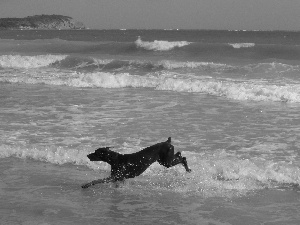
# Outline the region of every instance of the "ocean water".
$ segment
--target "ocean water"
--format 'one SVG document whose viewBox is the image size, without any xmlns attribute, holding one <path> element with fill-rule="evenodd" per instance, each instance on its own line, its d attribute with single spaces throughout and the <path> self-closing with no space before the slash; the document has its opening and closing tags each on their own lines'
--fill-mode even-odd
<svg viewBox="0 0 300 225">
<path fill-rule="evenodd" d="M 299 224 L 300 220 L 300 59 L 300 32 L 260 31 L 125 30 L 34 31 L 0 31 L 0 224 L 10 225 L 99 224 L 154 224 L 249 225 L 262 224 L 266 225 Z M 113 184 L 99 184 L 87 189 L 81 189 L 81 185 L 92 180 L 107 177 L 110 172 L 110 166 L 103 162 L 91 162 L 85 156 L 99 147 L 109 146 L 121 153 L 132 153 L 159 142 L 165 141 L 172 136 L 172 144 L 187 160 L 192 172 L 187 174 L 181 164 L 168 169 L 156 163 L 150 166 L 141 176 L 127 180 L 118 187 Z"/>
</svg>

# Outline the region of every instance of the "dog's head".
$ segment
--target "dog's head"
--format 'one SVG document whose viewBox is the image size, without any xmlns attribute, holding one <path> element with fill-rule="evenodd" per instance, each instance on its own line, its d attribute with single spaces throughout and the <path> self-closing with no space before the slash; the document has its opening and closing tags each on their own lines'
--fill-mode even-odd
<svg viewBox="0 0 300 225">
<path fill-rule="evenodd" d="M 103 148 L 98 148 L 95 152 L 88 155 L 87 156 L 90 160 L 91 161 L 103 161 L 109 163 L 116 159 L 118 155 L 118 153 L 113 151 L 109 149 L 111 147 L 105 147 Z"/>
<path fill-rule="evenodd" d="M 160 145 L 161 148 L 174 149 L 174 147 L 171 143 L 171 137 L 169 137 L 167 141 L 157 144 Z"/>
</svg>

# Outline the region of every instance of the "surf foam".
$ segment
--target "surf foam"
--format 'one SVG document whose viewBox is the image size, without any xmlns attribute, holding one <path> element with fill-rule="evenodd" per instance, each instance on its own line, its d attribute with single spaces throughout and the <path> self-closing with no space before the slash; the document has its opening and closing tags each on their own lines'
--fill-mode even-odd
<svg viewBox="0 0 300 225">
<path fill-rule="evenodd" d="M 160 51 L 168 51 L 178 47 L 182 47 L 190 44 L 192 42 L 182 41 L 173 42 L 165 41 L 160 41 L 156 40 L 152 42 L 150 42 L 142 41 L 140 37 L 138 37 L 138 38 L 135 42 L 136 46 L 147 50 Z"/>
<path fill-rule="evenodd" d="M 211 154 L 205 154 L 201 156 L 194 154 L 189 155 L 189 153 L 185 152 L 185 156 L 187 157 L 193 171 L 191 174 L 187 174 L 188 178 L 186 182 L 190 192 L 202 192 L 207 196 L 225 196 L 237 194 L 244 194 L 250 191 L 268 188 L 277 188 L 284 187 L 292 189 L 295 186 L 300 185 L 300 168 L 291 164 L 284 162 L 275 162 L 258 158 L 242 159 L 234 155 L 228 154 L 226 151 L 222 150 Z M 238 189 L 238 193 L 231 192 Z"/>
<path fill-rule="evenodd" d="M 300 85 L 287 85 L 283 86 L 264 84 L 257 84 L 253 82 L 239 82 L 228 80 L 206 79 L 200 79 L 195 77 L 194 79 L 188 78 L 181 78 L 169 77 L 168 73 L 164 76 L 157 77 L 151 76 L 141 76 L 126 74 L 113 74 L 100 72 L 98 73 L 82 74 L 77 78 L 69 81 L 67 85 L 71 86 L 84 87 L 120 88 L 129 87 L 133 87 L 137 88 L 144 87 L 149 87 L 154 88 L 157 90 L 164 90 L 180 92 L 186 92 L 203 93 L 218 96 L 224 96 L 231 99 L 238 100 L 267 101 L 300 102 Z"/>
<path fill-rule="evenodd" d="M 247 65 L 235 66 L 221 63 L 207 62 L 200 62 L 188 61 L 184 62 L 180 61 L 164 60 L 158 61 L 156 62 L 140 60 L 125 60 L 105 59 L 101 59 L 90 57 L 82 57 L 63 55 L 40 55 L 32 56 L 10 55 L 2 55 L 0 58 L 0 67 L 5 68 L 28 69 L 32 69 L 46 67 L 61 69 L 63 69 L 65 73 L 67 69 L 72 70 L 68 72 L 77 71 L 86 71 L 90 72 L 103 70 L 110 71 L 114 71 L 118 72 L 124 70 L 132 69 L 146 71 L 155 71 L 168 70 L 187 69 L 196 72 L 202 71 L 210 73 L 235 73 L 239 74 L 250 73 L 278 73 L 282 74 L 297 73 L 300 71 L 299 65 L 290 65 L 276 62 L 268 63 L 249 64 Z"/>
<path fill-rule="evenodd" d="M 4 68 L 27 68 L 25 69 L 31 68 L 35 68 L 48 66 L 53 63 L 64 59 L 68 56 L 66 55 L 41 55 L 31 56 L 11 55 L 4 55 L 0 56 L 0 66 Z"/>
<path fill-rule="evenodd" d="M 147 188 L 171 191 L 186 194 L 200 194 L 207 197 L 216 196 L 221 196 L 242 195 L 250 191 L 268 188 L 291 188 L 300 184 L 300 168 L 289 163 L 283 162 L 275 162 L 258 158 L 242 159 L 235 155 L 230 154 L 223 150 L 212 153 L 198 153 L 185 151 L 181 153 L 187 157 L 189 165 L 193 171 L 187 174 L 182 165 L 180 165 L 167 169 L 157 163 L 152 164 L 143 174 L 136 179 L 139 182 L 147 182 Z M 110 165 L 103 162 L 90 162 L 86 156 L 92 149 L 85 149 L 81 150 L 50 146 L 14 146 L 0 145 L 0 158 L 15 157 L 23 159 L 32 159 L 58 165 L 70 164 L 84 166 L 97 171 L 104 171 L 105 174 L 110 171 Z M 134 149 L 142 149 L 135 145 Z"/>
<path fill-rule="evenodd" d="M 86 156 L 89 152 L 89 150 L 66 149 L 62 147 L 48 146 L 33 146 L 29 147 L 23 146 L 16 146 L 0 145 L 0 158 L 15 157 L 23 159 L 27 158 L 50 163 L 55 164 L 61 165 L 70 163 L 76 165 L 83 165 L 95 170 L 101 169 L 102 170 L 109 170 L 110 166 L 106 163 L 102 162 L 90 162 Z"/>
<path fill-rule="evenodd" d="M 282 86 L 263 84 L 256 84 L 253 82 L 240 82 L 216 80 L 213 79 L 209 80 L 183 79 L 179 79 L 167 78 L 156 87 L 157 90 L 169 90 L 181 92 L 193 92 L 204 93 L 213 95 L 218 96 L 224 96 L 230 99 L 239 100 L 264 101 L 273 101 L 296 102 L 300 102 L 300 85 L 290 85 Z"/>
<path fill-rule="evenodd" d="M 12 76 L 0 77 L 0 82 L 37 84 L 60 85 L 75 87 L 108 88 L 124 88 L 128 87 L 139 88 L 153 88 L 157 90 L 199 93 L 208 94 L 216 96 L 223 96 L 227 98 L 237 100 L 266 101 L 300 102 L 300 84 L 287 84 L 283 86 L 278 85 L 274 85 L 253 80 L 249 81 L 239 81 L 228 79 L 201 78 L 191 75 L 182 75 L 174 73 L 170 73 L 160 74 L 159 76 L 147 75 L 143 76 L 135 75 L 131 75 L 127 73 L 118 73 L 116 74 L 100 72 L 90 73 L 83 73 L 71 72 L 65 73 L 61 71 L 51 70 L 37 73 L 30 73 L 26 76 L 23 72 L 20 76 Z"/>
<path fill-rule="evenodd" d="M 255 43 L 227 43 L 234 48 L 238 49 L 241 48 L 248 48 L 256 46 L 255 45 Z"/>
</svg>

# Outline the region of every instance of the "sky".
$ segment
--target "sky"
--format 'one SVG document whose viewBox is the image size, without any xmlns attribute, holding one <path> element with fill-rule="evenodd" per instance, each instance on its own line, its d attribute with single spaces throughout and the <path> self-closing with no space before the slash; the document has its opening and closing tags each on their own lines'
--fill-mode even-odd
<svg viewBox="0 0 300 225">
<path fill-rule="evenodd" d="M 92 29 L 214 29 L 237 30 L 300 30 L 300 0 L 0 0 L 0 17 L 23 17 L 44 14 L 55 14 L 69 16 L 78 21 L 82 22 L 88 27 Z"/>
</svg>

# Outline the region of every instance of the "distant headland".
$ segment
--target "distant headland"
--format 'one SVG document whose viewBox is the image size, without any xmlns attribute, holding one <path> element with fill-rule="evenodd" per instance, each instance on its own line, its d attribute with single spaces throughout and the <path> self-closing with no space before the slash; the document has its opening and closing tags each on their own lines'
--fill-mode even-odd
<svg viewBox="0 0 300 225">
<path fill-rule="evenodd" d="M 0 30 L 7 29 L 19 29 L 27 30 L 36 29 L 59 30 L 70 29 L 86 29 L 85 25 L 83 23 L 76 21 L 72 18 L 67 16 L 57 15 L 37 15 L 33 16 L 29 16 L 24 18 L 0 18 Z"/>
</svg>

